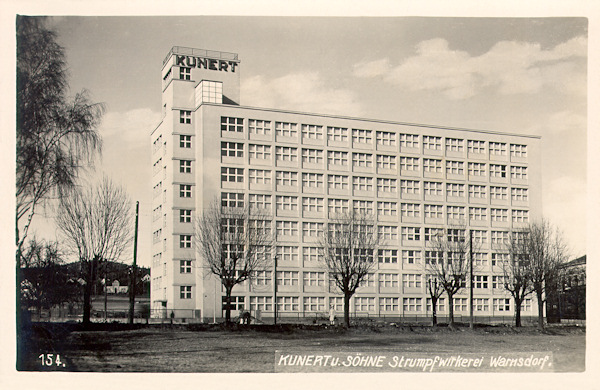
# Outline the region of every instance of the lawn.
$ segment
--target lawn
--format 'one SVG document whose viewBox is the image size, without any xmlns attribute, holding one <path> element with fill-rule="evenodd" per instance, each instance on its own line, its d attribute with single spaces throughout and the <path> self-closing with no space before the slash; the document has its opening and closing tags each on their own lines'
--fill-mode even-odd
<svg viewBox="0 0 600 390">
<path fill-rule="evenodd" d="M 473 330 L 464 327 L 454 331 L 443 328 L 432 329 L 428 327 L 369 327 L 346 330 L 337 328 L 311 327 L 296 328 L 286 327 L 273 331 L 273 327 L 253 327 L 228 330 L 221 327 L 197 326 L 137 326 L 133 329 L 114 326 L 110 329 L 100 326 L 91 331 L 80 331 L 76 325 L 45 324 L 34 325 L 31 332 L 23 332 L 20 347 L 21 370 L 36 371 L 45 370 L 111 372 L 274 372 L 275 351 L 285 351 L 289 353 L 340 352 L 385 353 L 480 353 L 533 352 L 552 351 L 555 371 L 566 372 L 580 372 L 585 370 L 585 327 L 550 327 L 544 333 L 532 328 L 515 329 L 508 327 L 480 327 Z M 60 354 L 61 366 L 42 366 L 39 355 L 45 353 Z"/>
</svg>

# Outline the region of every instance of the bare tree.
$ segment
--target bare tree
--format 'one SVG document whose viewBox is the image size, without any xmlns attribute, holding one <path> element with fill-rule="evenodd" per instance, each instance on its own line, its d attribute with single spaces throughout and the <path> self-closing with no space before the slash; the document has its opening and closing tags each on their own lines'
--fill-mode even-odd
<svg viewBox="0 0 600 390">
<path fill-rule="evenodd" d="M 503 280 L 503 285 L 505 289 L 511 293 L 514 302 L 515 318 L 515 327 L 521 327 L 521 307 L 525 298 L 533 292 L 533 287 L 528 259 L 529 255 L 528 229 L 520 229 L 512 232 L 508 243 L 507 244 L 509 255 L 508 259 L 502 262 Z"/>
<path fill-rule="evenodd" d="M 444 229 L 439 229 L 439 232 L 429 237 L 428 246 L 433 256 L 426 257 L 426 269 L 430 278 L 435 278 L 448 297 L 449 315 L 449 327 L 454 329 L 454 296 L 462 289 L 466 287 L 466 282 L 470 272 L 469 249 L 469 244 L 465 238 L 466 229 L 462 226 L 454 226 Z"/>
<path fill-rule="evenodd" d="M 83 302 L 84 306 L 83 323 L 87 325 L 90 321 L 92 287 L 97 281 L 99 264 L 103 261 L 115 261 L 119 259 L 124 251 L 131 244 L 133 231 L 132 216 L 132 204 L 128 196 L 123 188 L 114 184 L 110 179 L 104 177 L 100 183 L 90 187 L 85 191 L 73 191 L 61 198 L 56 219 L 57 224 L 64 237 L 66 246 L 77 256 L 81 264 L 82 276 L 85 282 Z"/>
<path fill-rule="evenodd" d="M 437 323 L 437 307 L 439 299 L 444 292 L 445 291 L 442 284 L 438 280 L 436 276 L 432 275 L 427 275 L 427 281 L 426 283 L 427 291 L 431 300 L 432 308 L 432 326 L 436 327 Z M 443 258 L 443 253 L 440 252 L 440 258 Z"/>
<path fill-rule="evenodd" d="M 97 130 L 104 108 L 102 104 L 91 103 L 86 91 L 79 92 L 73 99 L 68 98 L 67 67 L 64 50 L 56 41 L 56 33 L 46 27 L 44 19 L 39 17 L 17 16 L 17 115 L 16 150 L 16 219 L 15 223 L 17 268 L 23 246 L 37 208 L 52 197 L 60 197 L 63 190 L 73 188 L 79 171 L 93 162 L 94 157 L 101 149 L 101 139 Z"/>
<path fill-rule="evenodd" d="M 231 323 L 231 299 L 232 289 L 237 285 L 251 279 L 256 271 L 265 270 L 272 260 L 270 254 L 274 240 L 272 232 L 270 216 L 258 209 L 252 209 L 248 206 L 240 207 L 222 207 L 217 199 L 194 221 L 194 243 L 195 249 L 205 268 L 220 279 L 221 283 L 225 290 L 225 300 L 226 322 Z"/>
<path fill-rule="evenodd" d="M 344 323 L 346 327 L 350 327 L 350 300 L 367 276 L 373 269 L 375 265 L 374 260 L 375 252 L 379 246 L 380 240 L 375 219 L 370 215 L 353 211 L 340 214 L 330 219 L 319 241 L 322 257 L 330 276 L 334 281 L 335 285 L 344 295 Z"/>
<path fill-rule="evenodd" d="M 528 270 L 533 289 L 536 295 L 538 308 L 538 324 L 539 328 L 544 328 L 544 311 L 543 307 L 547 293 L 546 288 L 554 284 L 558 276 L 560 267 L 568 258 L 568 251 L 567 246 L 559 229 L 555 228 L 546 220 L 531 223 L 526 229 L 524 260 L 528 262 Z"/>
</svg>

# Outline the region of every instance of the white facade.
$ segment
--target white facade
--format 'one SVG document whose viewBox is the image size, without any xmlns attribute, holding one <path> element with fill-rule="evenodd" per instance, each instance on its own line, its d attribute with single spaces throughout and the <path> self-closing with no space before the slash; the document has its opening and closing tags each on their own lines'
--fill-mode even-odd
<svg viewBox="0 0 600 390">
<path fill-rule="evenodd" d="M 513 134 L 259 108 L 239 105 L 239 61 L 235 54 L 174 47 L 163 64 L 163 119 L 151 136 L 153 147 L 153 215 L 152 307 L 188 317 L 193 310 L 200 310 L 203 317 L 221 317 L 221 287 L 212 275 L 206 275 L 192 247 L 192 219 L 218 197 L 225 202 L 241 201 L 265 205 L 273 218 L 271 228 L 278 233 L 275 253 L 278 257 L 278 310 L 281 316 L 308 317 L 328 313 L 330 304 L 342 312 L 342 295 L 330 289 L 328 273 L 318 261 L 315 239 L 330 213 L 355 209 L 374 213 L 387 245 L 379 251 L 373 275 L 351 300 L 351 313 L 374 316 L 429 315 L 424 262 L 428 246 L 426 238 L 431 229 L 460 224 L 473 231 L 474 237 L 482 241 L 475 258 L 475 316 L 509 316 L 514 314 L 511 296 L 498 287 L 501 268 L 493 265 L 503 257 L 500 242 L 509 231 L 541 216 L 541 157 L 539 137 Z M 268 317 L 273 310 L 273 270 L 265 270 L 253 282 L 234 287 L 234 295 L 239 309 L 259 310 Z M 455 316 L 468 315 L 468 288 L 455 296 Z M 528 300 L 523 316 L 536 315 L 534 304 Z M 448 315 L 448 303 L 444 296 L 438 315 Z"/>
</svg>

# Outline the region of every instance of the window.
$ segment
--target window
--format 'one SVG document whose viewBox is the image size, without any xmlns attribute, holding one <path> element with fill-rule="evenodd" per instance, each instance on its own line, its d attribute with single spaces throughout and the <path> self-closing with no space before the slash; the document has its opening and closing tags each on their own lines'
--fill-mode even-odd
<svg viewBox="0 0 600 390">
<path fill-rule="evenodd" d="M 406 312 L 421 312 L 422 310 L 422 298 L 403 298 L 403 311 Z"/>
<path fill-rule="evenodd" d="M 180 235 L 180 248 L 191 248 L 192 246 L 192 236 L 190 235 Z"/>
<path fill-rule="evenodd" d="M 490 155 L 495 155 L 504 156 L 507 154 L 506 143 L 490 142 L 489 143 L 489 147 Z"/>
<path fill-rule="evenodd" d="M 375 298 L 371 297 L 355 297 L 354 302 L 355 311 L 358 312 L 371 312 L 375 310 Z"/>
<path fill-rule="evenodd" d="M 298 184 L 298 173 L 296 172 L 282 171 L 277 171 L 276 174 L 276 184 L 279 186 L 297 186 Z"/>
<path fill-rule="evenodd" d="M 519 157 L 523 158 L 527 157 L 527 145 L 514 144 L 510 144 L 510 153 L 511 157 Z"/>
<path fill-rule="evenodd" d="M 488 276 L 486 275 L 475 275 L 473 276 L 474 288 L 481 289 L 487 289 L 488 287 Z"/>
<path fill-rule="evenodd" d="M 160 242 L 160 239 L 162 235 L 162 229 L 159 229 L 153 232 L 153 244 Z"/>
<path fill-rule="evenodd" d="M 180 273 L 191 273 L 192 271 L 192 261 L 190 260 L 180 260 Z"/>
<path fill-rule="evenodd" d="M 353 153 L 352 156 L 353 161 L 353 165 L 354 167 L 358 167 L 371 168 L 373 165 L 373 155 L 368 153 Z"/>
<path fill-rule="evenodd" d="M 485 199 L 486 197 L 486 186 L 478 185 L 469 185 L 468 189 L 469 193 L 469 198 L 478 199 Z"/>
<path fill-rule="evenodd" d="M 525 298 L 522 303 L 521 307 L 521 311 L 524 312 L 530 312 L 532 309 L 532 299 L 530 298 Z"/>
<path fill-rule="evenodd" d="M 304 312 L 324 312 L 325 310 L 325 297 L 304 297 L 304 303 L 303 308 Z"/>
<path fill-rule="evenodd" d="M 298 158 L 298 155 L 297 148 L 293 147 L 287 147 L 277 146 L 276 149 L 276 159 L 279 161 L 296 162 Z"/>
<path fill-rule="evenodd" d="M 271 220 L 261 219 L 250 219 L 248 223 L 250 231 L 254 231 L 260 237 L 266 237 L 271 235 Z M 260 256 L 266 255 L 263 251 L 268 251 L 268 248 L 263 246 L 257 246 L 255 252 L 255 253 Z M 260 248 L 262 252 L 258 252 Z M 257 258 L 263 258 L 259 257 Z"/>
<path fill-rule="evenodd" d="M 394 287 L 398 287 L 399 283 L 398 278 L 398 274 L 396 273 L 380 273 L 379 276 L 379 287 L 388 287 L 386 288 Z"/>
<path fill-rule="evenodd" d="M 490 186 L 490 198 L 494 200 L 506 200 L 507 198 L 507 187 L 502 187 Z"/>
<path fill-rule="evenodd" d="M 449 152 L 463 152 L 464 150 L 464 140 L 460 139 L 452 138 L 446 138 L 446 151 Z"/>
<path fill-rule="evenodd" d="M 304 247 L 303 250 L 303 260 L 305 263 L 308 262 L 315 262 L 319 261 L 319 248 L 317 247 Z"/>
<path fill-rule="evenodd" d="M 298 197 L 296 196 L 276 196 L 276 209 L 282 211 L 297 211 L 298 209 Z"/>
<path fill-rule="evenodd" d="M 344 214 L 349 212 L 349 200 L 347 199 L 329 199 L 328 202 L 328 211 L 330 215 L 333 214 Z"/>
<path fill-rule="evenodd" d="M 243 143 L 229 142 L 221 142 L 221 156 L 224 157 L 243 157 L 243 151 L 244 145 Z"/>
<path fill-rule="evenodd" d="M 454 298 L 454 311 L 456 312 L 463 311 L 467 311 L 468 309 L 467 298 Z"/>
<path fill-rule="evenodd" d="M 402 240 L 413 241 L 420 241 L 420 228 L 416 227 L 402 227 Z"/>
<path fill-rule="evenodd" d="M 440 182 L 429 182 L 425 181 L 424 184 L 424 194 L 427 195 L 440 196 L 443 194 L 442 191 L 442 185 L 444 185 Z"/>
<path fill-rule="evenodd" d="M 221 131 L 236 132 L 243 132 L 243 118 L 225 117 L 221 117 Z"/>
<path fill-rule="evenodd" d="M 191 124 L 191 111 L 181 110 L 179 111 L 180 115 L 180 123 L 185 124 Z"/>
<path fill-rule="evenodd" d="M 514 179 L 520 179 L 524 180 L 527 179 L 527 167 L 519 166 L 511 166 L 511 178 Z"/>
<path fill-rule="evenodd" d="M 443 260 L 443 252 L 437 251 L 425 251 L 425 260 L 426 264 L 432 265 L 435 264 L 441 264 Z"/>
<path fill-rule="evenodd" d="M 378 261 L 379 263 L 388 264 L 396 264 L 398 261 L 397 250 L 393 249 L 379 249 L 378 252 Z"/>
<path fill-rule="evenodd" d="M 420 288 L 422 281 L 421 283 L 422 276 L 419 274 L 404 274 L 402 275 L 403 283 L 403 287 L 408 288 Z"/>
<path fill-rule="evenodd" d="M 353 129 L 352 131 L 352 135 L 353 143 L 359 143 L 372 144 L 372 131 L 370 130 Z"/>
<path fill-rule="evenodd" d="M 264 209 L 269 210 L 271 207 L 271 195 L 255 194 L 250 194 L 249 197 L 249 205 L 252 210 L 254 208 L 259 209 Z"/>
<path fill-rule="evenodd" d="M 468 152 L 471 153 L 478 153 L 480 154 L 485 153 L 485 143 L 484 141 L 472 140 L 468 140 Z"/>
<path fill-rule="evenodd" d="M 180 286 L 180 299 L 191 299 L 192 297 L 192 286 Z"/>
<path fill-rule="evenodd" d="M 349 180 L 348 176 L 340 175 L 328 175 L 328 188 L 330 189 L 347 190 L 349 185 Z"/>
<path fill-rule="evenodd" d="M 421 252 L 420 251 L 412 250 L 402 250 L 402 256 L 403 264 L 415 264 L 420 263 L 421 256 Z"/>
<path fill-rule="evenodd" d="M 348 152 L 334 151 L 328 151 L 328 164 L 330 165 L 334 165 L 347 166 L 348 164 Z"/>
<path fill-rule="evenodd" d="M 394 241 L 398 239 L 398 227 L 396 226 L 378 226 L 379 236 L 381 240 L 390 240 Z"/>
<path fill-rule="evenodd" d="M 380 169 L 386 169 L 395 170 L 396 168 L 396 158 L 395 156 L 387 155 L 377 155 L 377 168 Z"/>
<path fill-rule="evenodd" d="M 479 244 L 483 244 L 487 243 L 487 231 L 483 230 L 472 230 L 473 243 L 474 242 Z"/>
<path fill-rule="evenodd" d="M 436 312 L 441 312 L 445 311 L 445 298 L 438 298 L 437 302 L 436 303 L 437 308 Z M 427 298 L 426 304 L 427 306 L 426 308 L 427 312 L 432 312 L 432 302 L 431 298 Z"/>
<path fill-rule="evenodd" d="M 324 286 L 325 284 L 325 276 L 324 272 L 304 272 L 303 282 L 304 282 L 303 286 Z"/>
<path fill-rule="evenodd" d="M 489 169 L 490 173 L 490 177 L 502 178 L 506 178 L 506 165 L 492 164 L 490 164 Z"/>
<path fill-rule="evenodd" d="M 163 145 L 162 138 L 162 134 L 161 134 L 154 140 L 153 145 L 153 153 L 156 153 Z"/>
<path fill-rule="evenodd" d="M 426 204 L 425 206 L 424 204 L 424 214 L 425 218 L 435 218 L 439 219 L 443 218 L 443 206 L 441 205 L 430 205 Z"/>
<path fill-rule="evenodd" d="M 347 128 L 335 127 L 328 126 L 327 129 L 327 139 L 330 141 L 347 142 L 348 138 L 348 130 Z"/>
<path fill-rule="evenodd" d="M 447 162 L 446 160 L 446 174 L 464 175 L 464 163 L 461 161 L 452 161 L 448 160 Z"/>
<path fill-rule="evenodd" d="M 408 134 L 400 134 L 400 141 L 401 147 L 406 148 L 418 148 L 419 146 L 419 139 L 418 135 Z"/>
<path fill-rule="evenodd" d="M 180 148 L 191 148 L 191 135 L 180 135 L 179 138 L 179 144 Z"/>
<path fill-rule="evenodd" d="M 447 229 L 447 238 L 448 242 L 465 242 L 465 230 L 463 229 Z"/>
<path fill-rule="evenodd" d="M 302 173 L 302 183 L 303 187 L 316 188 L 322 188 L 323 186 L 323 174 L 311 173 Z"/>
<path fill-rule="evenodd" d="M 493 301 L 494 311 L 502 311 L 506 312 L 510 311 L 510 299 L 508 298 L 494 298 Z"/>
<path fill-rule="evenodd" d="M 504 287 L 504 277 L 502 276 L 492 276 L 492 288 L 495 289 L 503 289 Z"/>
<path fill-rule="evenodd" d="M 486 164 L 482 163 L 473 163 L 469 162 L 468 165 L 468 175 L 471 176 L 477 176 L 481 177 L 486 176 Z"/>
<path fill-rule="evenodd" d="M 319 164 L 323 164 L 324 159 L 322 150 L 314 149 L 302 149 L 302 162 L 305 163 Z"/>
<path fill-rule="evenodd" d="M 298 222 L 292 221 L 277 221 L 276 223 L 277 235 L 280 236 L 288 236 L 292 237 L 294 236 L 298 236 Z"/>
<path fill-rule="evenodd" d="M 315 222 L 303 222 L 303 237 L 313 237 L 317 238 L 322 236 L 323 234 L 323 228 L 324 224 L 323 223 Z"/>
<path fill-rule="evenodd" d="M 277 307 L 279 312 L 292 312 L 299 311 L 298 297 L 277 297 Z"/>
<path fill-rule="evenodd" d="M 444 231 L 443 233 L 443 229 L 439 228 L 430 228 L 426 227 L 425 229 L 424 227 L 424 238 L 426 242 L 439 238 L 443 237 Z"/>
<path fill-rule="evenodd" d="M 411 180 L 401 180 L 401 193 L 406 194 L 419 194 L 420 192 L 420 183 L 419 181 Z"/>
<path fill-rule="evenodd" d="M 483 221 L 487 220 L 487 210 L 486 208 L 474 207 L 470 207 L 469 210 L 469 219 L 473 221 Z"/>
<path fill-rule="evenodd" d="M 401 206 L 401 215 L 404 217 L 411 217 L 418 218 L 420 215 L 420 205 L 418 204 L 406 203 L 402 203 Z"/>
<path fill-rule="evenodd" d="M 296 138 L 297 136 L 297 124 L 295 123 L 281 122 L 275 122 L 276 135 L 279 137 L 289 137 Z"/>
<path fill-rule="evenodd" d="M 378 177 L 377 182 L 378 191 L 383 192 L 392 193 L 396 193 L 397 191 L 397 179 L 379 178 Z"/>
<path fill-rule="evenodd" d="M 153 165 L 153 175 L 156 175 L 160 170 L 162 166 L 162 158 L 161 156 Z"/>
<path fill-rule="evenodd" d="M 505 231 L 491 231 L 491 242 L 492 244 L 503 245 L 509 242 L 509 233 Z M 492 254 L 492 260 L 494 259 L 494 254 Z M 494 266 L 493 261 L 492 261 L 492 266 L 493 264 Z M 496 254 L 499 255 L 501 254 Z"/>
<path fill-rule="evenodd" d="M 179 188 L 179 196 L 182 198 L 191 198 L 192 196 L 192 186 L 190 185 L 180 185 Z"/>
<path fill-rule="evenodd" d="M 494 222 L 507 222 L 508 220 L 508 210 L 506 209 L 500 209 L 492 208 L 490 211 L 491 221 Z"/>
<path fill-rule="evenodd" d="M 290 262 L 297 263 L 299 258 L 298 251 L 298 246 L 276 246 L 276 254 L 279 260 L 286 262 Z"/>
<path fill-rule="evenodd" d="M 529 211 L 527 210 L 512 210 L 512 221 L 518 223 L 527 223 L 529 220 Z"/>
<path fill-rule="evenodd" d="M 271 158 L 271 146 L 267 145 L 266 145 L 249 144 L 249 158 L 252 159 L 257 159 L 270 160 Z"/>
<path fill-rule="evenodd" d="M 424 158 L 423 160 L 423 164 L 424 172 L 435 173 L 441 173 L 442 171 L 442 160 L 436 159 L 432 159 Z"/>
<path fill-rule="evenodd" d="M 401 157 L 400 161 L 401 169 L 401 170 L 406 171 L 419 171 L 419 158 L 413 157 Z"/>
<path fill-rule="evenodd" d="M 485 312 L 489 311 L 489 299 L 485 298 L 474 298 L 473 301 L 473 309 L 474 311 Z"/>
<path fill-rule="evenodd" d="M 359 177 L 355 176 L 354 178 L 353 176 L 353 190 L 358 191 L 372 191 L 373 189 L 373 178 L 369 177 Z"/>
<path fill-rule="evenodd" d="M 294 286 L 298 285 L 298 272 L 296 271 L 277 271 L 277 285 L 290 286 Z"/>
<path fill-rule="evenodd" d="M 244 220 L 240 218 L 221 218 L 221 230 L 224 236 L 228 234 L 234 235 L 238 234 L 240 235 L 244 233 Z"/>
<path fill-rule="evenodd" d="M 191 218 L 192 210 L 182 209 L 180 209 L 180 223 L 191 223 Z"/>
<path fill-rule="evenodd" d="M 359 285 L 359 287 L 374 287 L 376 286 L 375 281 L 374 274 L 372 273 L 367 273 L 362 279 Z"/>
<path fill-rule="evenodd" d="M 243 182 L 244 169 L 242 168 L 236 168 L 222 167 L 221 170 L 221 181 L 224 182 Z"/>
<path fill-rule="evenodd" d="M 253 311 L 261 311 L 268 312 L 272 311 L 272 297 L 251 296 L 250 299 L 250 310 Z"/>
<path fill-rule="evenodd" d="M 179 75 L 179 79 L 184 80 L 190 80 L 191 78 L 191 68 L 185 67 L 181 67 L 179 68 L 180 72 Z"/>
<path fill-rule="evenodd" d="M 509 254 L 507 253 L 492 253 L 491 258 L 491 262 L 492 266 L 496 266 L 503 267 L 505 263 L 509 260 Z M 505 233 L 503 232 L 498 232 L 501 233 Z"/>
<path fill-rule="evenodd" d="M 261 120 L 249 119 L 248 124 L 250 134 L 266 135 L 270 135 L 271 133 L 271 122 L 269 121 Z"/>
<path fill-rule="evenodd" d="M 446 190 L 447 188 L 447 196 L 452 197 L 464 197 L 465 195 L 465 184 L 447 183 Z"/>
<path fill-rule="evenodd" d="M 364 215 L 369 214 L 373 214 L 373 202 L 371 201 L 358 200 L 354 200 L 353 205 L 353 210 L 355 213 Z"/>
<path fill-rule="evenodd" d="M 377 131 L 376 134 L 376 140 L 378 145 L 389 146 L 396 146 L 396 133 L 390 132 L 381 131 Z"/>
<path fill-rule="evenodd" d="M 380 297 L 379 300 L 379 311 L 382 312 L 398 312 L 399 310 L 399 298 L 389 297 Z"/>
<path fill-rule="evenodd" d="M 526 188 L 511 188 L 511 199 L 514 201 L 527 201 L 528 199 L 528 189 Z"/>
<path fill-rule="evenodd" d="M 306 197 L 302 197 L 302 208 L 304 212 L 315 212 L 322 213 L 324 207 L 324 203 L 323 198 Z"/>
<path fill-rule="evenodd" d="M 302 134 L 302 138 L 308 139 L 321 140 L 323 139 L 323 130 L 322 126 L 314 125 L 310 125 L 302 124 L 301 127 Z"/>
<path fill-rule="evenodd" d="M 427 150 L 441 150 L 441 137 L 429 136 L 423 136 L 423 148 Z"/>
</svg>

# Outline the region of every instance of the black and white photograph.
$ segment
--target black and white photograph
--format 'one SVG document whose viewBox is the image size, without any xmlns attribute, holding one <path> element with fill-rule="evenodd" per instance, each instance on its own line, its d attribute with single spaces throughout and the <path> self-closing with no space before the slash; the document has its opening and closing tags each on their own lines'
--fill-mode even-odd
<svg viewBox="0 0 600 390">
<path fill-rule="evenodd" d="M 598 318 L 586 304 L 587 256 L 597 245 L 590 231 L 598 204 L 591 196 L 594 151 L 588 138 L 595 68 L 589 66 L 596 20 L 588 15 L 595 7 L 552 15 L 540 3 L 522 13 L 496 8 L 473 15 L 430 13 L 342 11 L 274 12 L 230 8 L 229 12 L 185 12 L 180 8 L 140 15 L 119 10 L 84 12 L 49 7 L 14 9 L 6 20 L 14 55 L 5 67 L 13 79 L 2 84 L 15 100 L 7 99 L 2 140 L 6 200 L 4 249 L 6 322 L 14 323 L 14 333 L 7 336 L 6 385 L 17 385 L 22 377 L 42 384 L 51 376 L 76 383 L 75 373 L 109 373 L 105 388 L 138 373 L 166 375 L 138 379 L 144 388 L 163 387 L 183 373 L 201 374 L 214 386 L 245 386 L 294 388 L 352 386 L 354 373 L 369 387 L 381 380 L 418 386 L 419 381 L 474 383 L 500 388 L 487 374 L 531 374 L 553 386 L 589 380 L 590 362 L 587 317 Z"/>
</svg>

